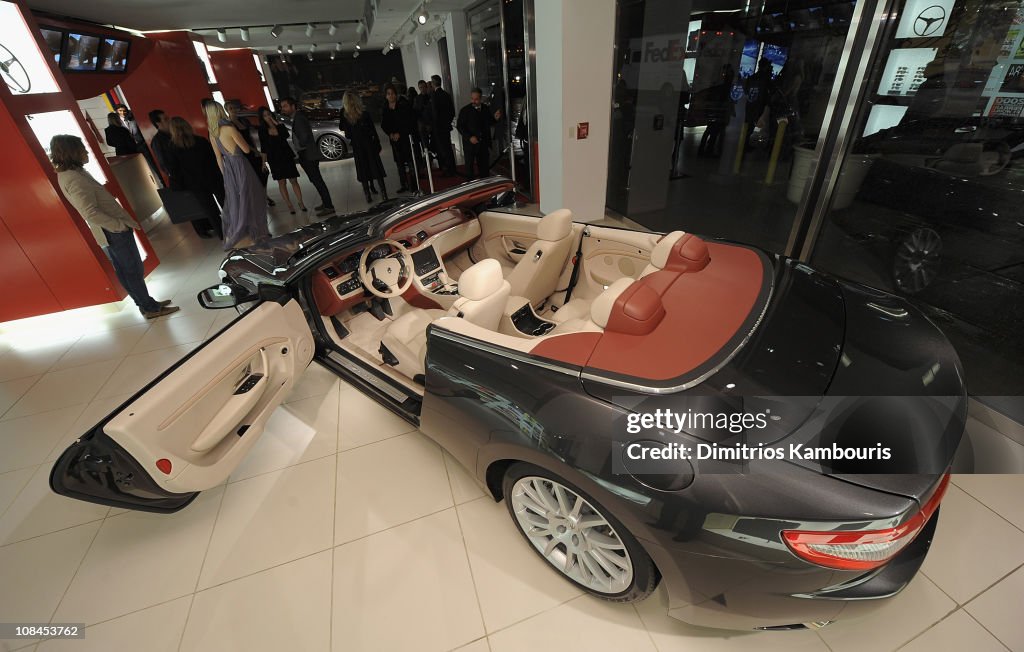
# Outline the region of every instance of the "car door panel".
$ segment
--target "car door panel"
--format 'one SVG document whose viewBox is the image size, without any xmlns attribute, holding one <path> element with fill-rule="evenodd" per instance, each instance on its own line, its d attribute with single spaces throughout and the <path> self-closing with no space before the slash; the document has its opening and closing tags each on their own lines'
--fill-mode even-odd
<svg viewBox="0 0 1024 652">
<path fill-rule="evenodd" d="M 510 269 L 515 266 L 537 238 L 536 234 L 538 217 L 505 213 L 494 211 L 484 211 L 478 216 L 482 235 L 472 249 L 474 259 L 494 258 L 506 268 Z"/>
<path fill-rule="evenodd" d="M 211 340 L 162 375 L 81 438 L 58 459 L 51 474 L 51 485 L 57 493 L 92 501 L 154 511 L 174 511 L 160 508 L 173 496 L 184 497 L 223 483 L 259 438 L 273 410 L 281 404 L 312 359 L 315 346 L 301 307 L 291 298 L 283 304 L 268 300 L 250 310 Z"/>
<path fill-rule="evenodd" d="M 650 253 L 661 234 L 639 232 L 620 229 L 590 226 L 588 230 L 589 236 L 583 239 L 581 272 L 573 296 L 593 299 L 606 287 L 623 277 L 637 278 L 650 261 Z"/>
</svg>

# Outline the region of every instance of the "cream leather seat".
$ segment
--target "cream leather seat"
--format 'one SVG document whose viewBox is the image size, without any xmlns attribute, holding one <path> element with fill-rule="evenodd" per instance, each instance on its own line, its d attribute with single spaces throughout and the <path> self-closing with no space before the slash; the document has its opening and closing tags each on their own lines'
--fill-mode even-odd
<svg viewBox="0 0 1024 652">
<path fill-rule="evenodd" d="M 630 277 L 623 277 L 614 282 L 592 301 L 583 300 L 579 307 L 586 303 L 586 312 L 561 321 L 552 329 L 551 334 L 556 335 L 577 332 L 599 332 L 604 330 L 608 323 L 614 304 L 618 299 L 635 281 Z M 556 314 L 560 314 L 563 310 L 559 310 Z"/>
<path fill-rule="evenodd" d="M 532 305 L 537 307 L 554 293 L 573 246 L 572 229 L 572 212 L 567 209 L 559 209 L 541 218 L 537 226 L 537 239 L 530 247 L 507 277 L 513 295 L 527 298 Z"/>
<path fill-rule="evenodd" d="M 380 351 L 385 362 L 413 380 L 425 373 L 426 329 L 432 321 L 445 316 L 457 316 L 488 330 L 497 330 L 510 292 L 510 283 L 504 280 L 500 264 L 495 259 L 486 259 L 473 265 L 459 276 L 458 287 L 460 297 L 448 311 L 415 309 L 404 314 L 389 325 L 382 338 Z"/>
</svg>

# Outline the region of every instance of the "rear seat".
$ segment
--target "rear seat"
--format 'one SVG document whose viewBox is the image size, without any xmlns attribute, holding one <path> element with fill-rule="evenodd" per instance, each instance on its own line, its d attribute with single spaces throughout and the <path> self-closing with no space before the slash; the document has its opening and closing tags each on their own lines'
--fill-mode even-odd
<svg viewBox="0 0 1024 652">
<path fill-rule="evenodd" d="M 710 260 L 707 244 L 697 236 L 681 231 L 673 231 L 662 237 L 652 250 L 650 262 L 642 272 L 639 279 L 661 270 L 668 270 L 682 273 L 699 271 L 705 268 Z M 591 312 L 591 303 L 597 299 L 573 298 L 547 318 L 558 324 L 587 319 Z M 631 283 L 635 280 L 630 277 L 625 277 L 619 281 L 627 280 Z M 560 332 L 566 332 L 566 330 L 555 328 Z"/>
</svg>

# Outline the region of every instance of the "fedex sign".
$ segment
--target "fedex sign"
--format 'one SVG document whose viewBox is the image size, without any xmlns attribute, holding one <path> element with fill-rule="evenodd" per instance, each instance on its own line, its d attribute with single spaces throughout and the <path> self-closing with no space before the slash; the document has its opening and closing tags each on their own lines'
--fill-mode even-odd
<svg viewBox="0 0 1024 652">
<path fill-rule="evenodd" d="M 655 41 L 646 41 L 644 45 L 643 59 L 643 63 L 659 63 L 680 62 L 684 60 L 686 51 L 684 42 L 679 39 L 670 39 L 664 47 L 660 47 Z"/>
</svg>

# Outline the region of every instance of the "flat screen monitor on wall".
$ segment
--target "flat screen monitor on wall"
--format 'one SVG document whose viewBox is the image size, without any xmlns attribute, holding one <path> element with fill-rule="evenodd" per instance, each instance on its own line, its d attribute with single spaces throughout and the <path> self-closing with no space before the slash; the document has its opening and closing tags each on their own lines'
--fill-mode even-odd
<svg viewBox="0 0 1024 652">
<path fill-rule="evenodd" d="M 61 60 L 62 69 L 69 72 L 90 71 L 97 71 L 100 37 L 86 34 L 68 33 L 65 40 Z"/>
<path fill-rule="evenodd" d="M 59 64 L 61 60 L 61 56 L 63 45 L 64 32 L 62 31 L 46 27 L 42 27 L 40 31 L 49 49 L 52 59 Z"/>
<path fill-rule="evenodd" d="M 101 40 L 99 47 L 99 64 L 98 69 L 103 72 L 126 72 L 128 53 L 130 41 L 110 38 L 105 38 Z"/>
</svg>

